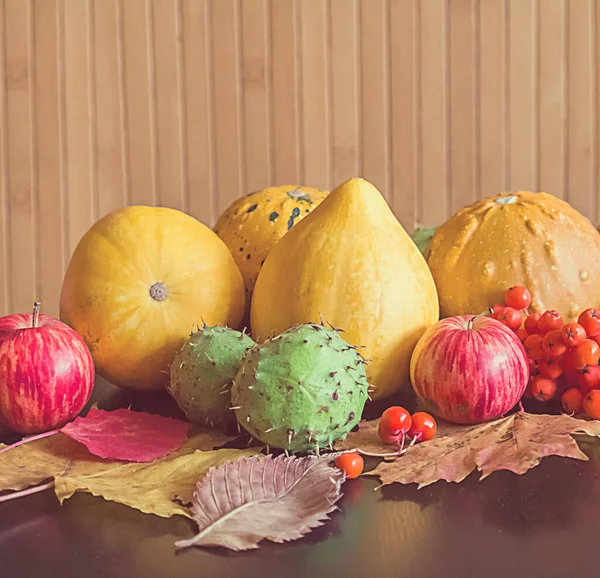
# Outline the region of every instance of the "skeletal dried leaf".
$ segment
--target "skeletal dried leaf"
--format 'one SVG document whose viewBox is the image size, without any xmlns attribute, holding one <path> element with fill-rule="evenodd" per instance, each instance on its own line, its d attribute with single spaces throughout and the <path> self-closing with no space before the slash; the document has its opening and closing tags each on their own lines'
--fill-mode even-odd
<svg viewBox="0 0 600 578">
<path fill-rule="evenodd" d="M 199 482 L 193 500 L 194 518 L 199 528 L 198 534 L 190 539 L 177 542 L 175 546 L 182 548 L 193 546 L 221 546 L 234 550 L 244 550 L 256 548 L 261 540 L 267 539 L 277 543 L 298 539 L 316 527 L 322 525 L 332 511 L 337 508 L 336 503 L 341 495 L 341 485 L 345 478 L 343 472 L 331 465 L 331 458 L 322 458 L 311 456 L 300 458 L 268 455 L 259 460 L 257 456 L 247 459 L 242 458 L 234 463 L 226 463 L 217 469 L 211 469 L 204 479 Z"/>
</svg>

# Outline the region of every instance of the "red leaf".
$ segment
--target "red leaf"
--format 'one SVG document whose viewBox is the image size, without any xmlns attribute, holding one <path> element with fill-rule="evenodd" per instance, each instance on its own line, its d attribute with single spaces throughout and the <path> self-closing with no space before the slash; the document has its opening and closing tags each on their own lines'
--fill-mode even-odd
<svg viewBox="0 0 600 578">
<path fill-rule="evenodd" d="M 181 446 L 187 438 L 190 424 L 179 420 L 146 413 L 120 409 L 113 411 L 105 411 L 92 408 L 85 417 L 80 417 L 63 427 L 60 431 L 75 440 L 85 445 L 91 453 L 102 458 L 135 462 L 149 462 L 163 457 Z"/>
</svg>

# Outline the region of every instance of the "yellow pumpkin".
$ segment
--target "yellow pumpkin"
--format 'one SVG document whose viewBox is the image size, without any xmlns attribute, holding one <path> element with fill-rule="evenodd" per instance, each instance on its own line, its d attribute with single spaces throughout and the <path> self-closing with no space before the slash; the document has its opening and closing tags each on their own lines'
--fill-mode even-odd
<svg viewBox="0 0 600 578">
<path fill-rule="evenodd" d="M 547 309 L 557 309 L 566 321 L 573 321 L 584 308 L 600 306 L 600 234 L 589 221 L 567 203 L 549 194 L 520 191 L 513 193 L 505 193 L 479 201 L 462 209 L 437 230 L 426 253 L 426 257 L 436 282 L 442 317 L 464 314 L 476 314 L 497 303 L 503 303 L 504 291 L 514 285 L 526 286 L 532 294 L 531 312 L 542 312 Z"/>
<path fill-rule="evenodd" d="M 168 380 L 168 371 L 173 355 L 188 337 L 193 327 L 204 322 L 239 327 L 245 307 L 244 290 L 241 275 L 227 247 L 210 229 L 190 216 L 174 209 L 143 206 L 132 206 L 112 212 L 93 225 L 78 244 L 71 259 L 64 279 L 60 302 L 60 318 L 78 332 L 90 347 L 98 373 L 120 387 L 142 390 L 161 389 Z"/>
<path fill-rule="evenodd" d="M 249 308 L 253 289 L 260 269 L 268 254 L 281 238 L 297 223 L 313 210 L 326 196 L 328 192 L 309 187 L 280 186 L 263 189 L 245 196 L 233 202 L 222 214 L 215 225 L 214 230 L 229 248 L 242 274 L 246 289 L 247 308 Z"/>
<path fill-rule="evenodd" d="M 409 359 L 418 339 L 427 328 L 438 320 L 438 300 L 432 276 L 421 253 L 395 217 L 379 191 L 365 179 L 353 178 L 335 189 L 312 213 L 283 237 L 268 256 L 258 276 L 251 305 L 251 327 L 254 337 L 260 341 L 297 323 L 318 322 L 322 316 L 325 321 L 345 331 L 341 334 L 350 344 L 365 346 L 361 351 L 370 361 L 367 366 L 367 376 L 374 387 L 373 398 L 383 398 L 408 385 Z"/>
</svg>

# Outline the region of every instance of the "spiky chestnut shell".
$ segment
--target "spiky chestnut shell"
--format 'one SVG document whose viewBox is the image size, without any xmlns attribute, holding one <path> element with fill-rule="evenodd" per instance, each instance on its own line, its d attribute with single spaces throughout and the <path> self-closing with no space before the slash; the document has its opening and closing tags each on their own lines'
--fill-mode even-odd
<svg viewBox="0 0 600 578">
<path fill-rule="evenodd" d="M 368 395 L 368 385 L 362 356 L 333 330 L 318 324 L 303 324 L 292 327 L 283 333 L 249 349 L 244 356 L 240 369 L 234 379 L 232 390 L 232 403 L 238 422 L 254 437 L 265 444 L 294 452 L 316 450 L 344 438 L 359 421 Z"/>
<path fill-rule="evenodd" d="M 214 426 L 225 425 L 235 422 L 235 417 L 229 409 L 231 384 L 233 378 L 238 370 L 245 351 L 254 345 L 254 341 L 246 334 L 224 327 L 213 327 L 205 326 L 193 334 L 175 356 L 170 368 L 170 381 L 167 389 L 190 421 L 197 424 Z"/>
</svg>

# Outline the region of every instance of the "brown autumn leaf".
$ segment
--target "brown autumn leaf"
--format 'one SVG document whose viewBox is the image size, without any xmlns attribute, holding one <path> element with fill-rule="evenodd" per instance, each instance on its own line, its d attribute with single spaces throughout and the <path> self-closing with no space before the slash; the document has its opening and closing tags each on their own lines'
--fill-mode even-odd
<svg viewBox="0 0 600 578">
<path fill-rule="evenodd" d="M 590 436 L 600 436 L 600 421 L 587 421 L 564 415 L 539 415 L 519 412 L 495 421 L 473 426 L 458 426 L 441 422 L 438 435 L 431 440 L 411 447 L 407 453 L 391 462 L 382 462 L 373 470 L 363 475 L 379 476 L 383 485 L 396 482 L 405 484 L 417 483 L 420 488 L 441 480 L 452 482 L 460 482 L 476 469 L 482 473 L 480 480 L 498 470 L 508 470 L 520 475 L 539 464 L 543 457 L 554 455 L 583 460 L 589 459 L 578 446 L 571 434 L 586 434 Z M 359 431 L 349 434 L 347 440 L 335 449 L 368 448 L 368 453 L 389 453 L 395 450 L 377 441 L 377 420 L 361 423 Z"/>
<path fill-rule="evenodd" d="M 215 430 L 201 430 L 192 436 L 177 450 L 158 460 L 142 464 L 105 460 L 92 454 L 81 444 L 60 433 L 48 438 L 39 439 L 11 449 L 0 455 L 0 492 L 8 490 L 21 490 L 54 478 L 54 490 L 61 503 L 78 491 L 91 493 L 129 506 L 144 512 L 166 517 L 177 514 L 191 517 L 190 509 L 183 506 L 190 503 L 197 480 L 212 466 L 243 455 L 250 456 L 259 452 L 260 448 L 244 450 L 226 449 L 210 451 L 233 438 Z M 1 498 L 11 498 L 9 494 Z"/>
<path fill-rule="evenodd" d="M 257 456 L 247 459 L 241 458 L 234 463 L 226 463 L 221 467 L 211 470 L 198 484 L 193 501 L 194 518 L 199 528 L 197 535 L 189 539 L 178 541 L 175 547 L 182 548 L 193 546 L 221 546 L 234 550 L 255 549 L 264 538 L 277 543 L 299 539 L 314 528 L 322 525 L 332 511 L 337 509 L 336 503 L 341 496 L 341 485 L 345 478 L 344 472 L 331 465 L 331 456 L 324 458 L 313 456 L 299 458 L 268 455 L 259 460 Z"/>
</svg>

